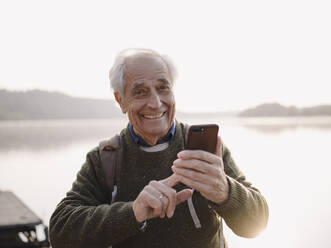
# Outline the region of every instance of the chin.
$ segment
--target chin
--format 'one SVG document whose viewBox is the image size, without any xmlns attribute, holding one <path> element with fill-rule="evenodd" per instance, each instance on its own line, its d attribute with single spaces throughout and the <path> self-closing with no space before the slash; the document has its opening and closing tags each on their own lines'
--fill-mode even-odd
<svg viewBox="0 0 331 248">
<path fill-rule="evenodd" d="M 149 136 L 155 136 L 159 138 L 162 137 L 167 134 L 167 133 L 170 128 L 172 126 L 167 123 L 168 124 L 158 123 L 153 123 L 155 124 L 148 125 L 144 125 L 143 129 L 142 127 L 143 132 Z"/>
</svg>

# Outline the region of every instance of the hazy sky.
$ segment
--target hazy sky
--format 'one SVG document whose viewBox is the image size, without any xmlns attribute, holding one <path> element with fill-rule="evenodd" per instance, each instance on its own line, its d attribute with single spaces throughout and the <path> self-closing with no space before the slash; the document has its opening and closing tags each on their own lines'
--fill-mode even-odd
<svg viewBox="0 0 331 248">
<path fill-rule="evenodd" d="M 123 49 L 133 47 L 150 48 L 169 55 L 177 65 L 179 72 L 179 78 L 176 86 L 177 108 L 186 111 L 217 111 L 241 109 L 265 102 L 277 102 L 288 105 L 294 104 L 300 106 L 324 103 L 331 103 L 331 37 L 331 1 L 308 0 L 214 1 L 148 1 L 144 0 L 134 1 L 85 1 L 9 0 L 0 2 L 0 88 L 15 89 L 30 89 L 35 88 L 60 91 L 71 95 L 98 98 L 113 98 L 108 84 L 108 71 L 117 53 Z"/>
</svg>

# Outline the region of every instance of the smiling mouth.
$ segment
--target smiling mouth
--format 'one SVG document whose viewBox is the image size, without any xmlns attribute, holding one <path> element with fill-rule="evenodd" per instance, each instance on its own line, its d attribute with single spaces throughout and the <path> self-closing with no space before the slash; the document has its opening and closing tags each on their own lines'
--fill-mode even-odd
<svg viewBox="0 0 331 248">
<path fill-rule="evenodd" d="M 163 117 L 165 115 L 166 111 L 158 114 L 152 115 L 143 115 L 144 118 L 149 119 L 157 119 Z"/>
</svg>

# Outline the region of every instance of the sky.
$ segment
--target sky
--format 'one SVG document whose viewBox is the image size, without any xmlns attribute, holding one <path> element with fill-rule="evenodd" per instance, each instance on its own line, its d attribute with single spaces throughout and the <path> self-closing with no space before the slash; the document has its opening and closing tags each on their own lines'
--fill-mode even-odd
<svg viewBox="0 0 331 248">
<path fill-rule="evenodd" d="M 330 86 L 331 82 L 331 1 L 307 0 L 247 1 L 186 1 L 160 0 L 120 1 L 70 1 L 0 0 L 0 88 L 19 90 L 39 89 L 62 92 L 74 96 L 113 99 L 108 80 L 108 72 L 117 54 L 122 50 L 128 48 L 149 48 L 170 56 L 177 66 L 179 75 L 175 88 L 177 109 L 189 112 L 205 112 L 239 110 L 267 102 L 274 102 L 301 107 L 319 104 L 331 104 Z"/>
</svg>

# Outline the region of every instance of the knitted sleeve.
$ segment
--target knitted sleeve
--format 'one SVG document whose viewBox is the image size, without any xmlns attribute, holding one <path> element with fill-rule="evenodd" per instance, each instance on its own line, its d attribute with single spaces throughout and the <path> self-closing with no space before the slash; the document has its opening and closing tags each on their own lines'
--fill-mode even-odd
<svg viewBox="0 0 331 248">
<path fill-rule="evenodd" d="M 67 194 L 65 198 L 59 203 L 51 217 L 49 226 L 50 230 L 50 240 L 53 248 L 62 248 L 107 247 L 115 244 L 127 238 L 140 232 L 139 225 L 136 221 L 132 208 L 132 202 L 116 202 L 109 206 L 110 199 L 108 199 L 109 193 L 106 186 L 104 177 L 101 171 L 100 160 L 97 148 L 88 153 L 86 160 L 78 174 L 76 180 L 73 184 L 72 188 Z"/>
<path fill-rule="evenodd" d="M 252 186 L 252 184 L 247 181 L 243 173 L 239 169 L 235 163 L 228 148 L 223 145 L 223 157 L 224 167 L 230 190 L 229 198 L 225 203 L 218 207 L 214 207 L 214 208 L 232 230 L 236 234 L 243 237 L 250 238 L 257 236 L 266 227 L 268 220 L 268 215 L 269 215 L 267 202 L 258 190 Z"/>
</svg>

